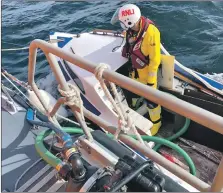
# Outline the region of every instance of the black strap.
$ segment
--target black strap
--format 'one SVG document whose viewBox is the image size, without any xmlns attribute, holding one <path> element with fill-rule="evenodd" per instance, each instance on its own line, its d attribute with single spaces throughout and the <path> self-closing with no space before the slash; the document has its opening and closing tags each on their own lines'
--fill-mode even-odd
<svg viewBox="0 0 223 193">
<path fill-rule="evenodd" d="M 161 77 L 163 78 L 162 65 L 162 64 L 161 62 L 158 68 L 160 71 L 161 69 Z"/>
<path fill-rule="evenodd" d="M 131 29 L 128 29 L 126 35 L 126 46 L 125 44 L 126 48 L 126 53 L 129 60 L 130 62 L 130 47 L 129 38 Z"/>
<path fill-rule="evenodd" d="M 136 68 L 134 68 L 135 75 L 134 78 L 137 79 L 139 78 L 139 76 L 138 72 Z"/>
<path fill-rule="evenodd" d="M 153 86 L 155 84 L 153 83 L 147 83 L 148 86 Z"/>
<path fill-rule="evenodd" d="M 149 118 L 152 123 L 155 124 L 156 124 L 162 121 L 162 118 L 159 119 L 155 121 L 153 121 Z"/>
</svg>

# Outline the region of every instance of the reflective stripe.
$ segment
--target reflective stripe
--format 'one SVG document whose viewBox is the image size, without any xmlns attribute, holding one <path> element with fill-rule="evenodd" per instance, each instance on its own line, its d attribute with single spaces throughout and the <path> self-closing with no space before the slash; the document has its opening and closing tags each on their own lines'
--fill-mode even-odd
<svg viewBox="0 0 223 193">
<path fill-rule="evenodd" d="M 138 58 L 137 57 L 136 61 L 139 65 L 143 67 L 145 64 L 143 61 Z"/>
<path fill-rule="evenodd" d="M 153 76 L 157 76 L 157 73 L 155 72 L 148 72 L 148 76 L 155 77 Z"/>
</svg>

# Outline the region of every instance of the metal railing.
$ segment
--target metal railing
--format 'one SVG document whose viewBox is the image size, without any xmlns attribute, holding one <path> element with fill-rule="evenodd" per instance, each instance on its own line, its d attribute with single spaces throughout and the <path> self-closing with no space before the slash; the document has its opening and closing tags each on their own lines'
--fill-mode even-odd
<svg viewBox="0 0 223 193">
<path fill-rule="evenodd" d="M 103 73 L 103 78 L 116 84 L 130 91 L 156 103 L 190 119 L 200 124 L 221 134 L 223 134 L 223 117 L 220 116 L 196 106 L 170 95 L 154 89 L 140 83 L 113 71 L 106 69 Z M 68 91 L 69 89 L 58 63 L 54 55 L 55 55 L 73 64 L 90 72 L 94 73 L 97 64 L 91 62 L 77 55 L 72 54 L 61 49 L 42 40 L 35 40 L 30 43 L 29 54 L 28 81 L 33 90 L 39 98 L 42 105 L 49 114 L 48 110 L 45 105 L 44 100 L 41 96 L 35 83 L 34 79 L 36 60 L 37 48 L 40 48 L 45 54 L 52 70 L 55 75 L 57 81 L 61 86 L 64 91 Z M 148 157 L 155 162 L 162 166 L 200 191 L 221 191 L 223 187 L 222 173 L 223 169 L 223 159 L 222 159 L 212 185 L 211 187 L 203 181 L 192 175 L 180 167 L 172 163 L 153 150 L 142 146 L 135 140 L 125 135 L 120 135 L 120 139 L 125 143 Z M 115 130 L 110 124 L 84 108 L 84 115 L 89 119 L 109 132 L 114 134 Z M 80 123 L 88 139 L 91 140 L 92 136 L 89 129 L 84 121 L 80 117 L 79 108 L 74 105 L 69 106 Z M 57 106 L 60 105 L 58 101 Z"/>
</svg>

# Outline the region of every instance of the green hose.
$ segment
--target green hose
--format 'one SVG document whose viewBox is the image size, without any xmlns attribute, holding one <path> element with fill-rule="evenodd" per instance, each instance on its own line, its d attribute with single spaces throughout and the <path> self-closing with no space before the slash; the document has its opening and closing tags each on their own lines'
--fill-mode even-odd
<svg viewBox="0 0 223 193">
<path fill-rule="evenodd" d="M 170 141 L 159 137 L 145 135 L 141 135 L 141 136 L 144 141 L 149 141 L 147 142 L 151 141 L 159 144 L 164 145 L 174 150 L 178 153 L 183 156 L 183 157 L 187 163 L 190 169 L 190 173 L 195 176 L 196 176 L 196 168 L 191 158 L 190 157 L 182 148 Z M 137 137 L 134 135 L 127 135 L 129 136 L 137 140 Z M 113 138 L 113 135 L 111 134 L 109 134 L 109 137 Z"/>
<path fill-rule="evenodd" d="M 159 144 L 164 145 L 170 148 L 171 148 L 181 155 L 182 155 L 185 160 L 187 163 L 190 169 L 190 173 L 195 176 L 196 176 L 196 169 L 194 164 L 192 160 L 188 154 L 181 148 L 177 145 L 170 141 L 165 139 L 153 136 L 141 135 L 143 136 L 141 136 L 144 141 L 151 141 Z M 137 139 L 136 136 L 131 135 L 129 135 L 135 139 Z"/>
<path fill-rule="evenodd" d="M 35 140 L 35 147 L 40 156 L 45 161 L 53 167 L 56 168 L 58 165 L 62 163 L 62 161 L 51 153 L 51 152 L 46 149 L 44 144 L 43 142 L 45 138 L 51 134 L 55 133 L 50 130 L 46 130 L 44 131 L 43 131 L 39 134 L 37 136 Z"/>
<path fill-rule="evenodd" d="M 140 105 L 144 100 L 144 98 L 143 97 L 139 97 L 141 98 L 137 99 L 134 109 L 136 110 L 139 109 Z"/>
<path fill-rule="evenodd" d="M 166 139 L 166 140 L 171 141 L 172 141 L 176 139 L 181 136 L 187 131 L 190 124 L 190 119 L 186 118 L 185 121 L 185 123 L 183 127 L 175 134 L 167 138 Z M 196 175 L 196 169 L 193 163 L 193 162 L 189 156 L 185 156 L 184 158 L 187 162 L 190 168 L 190 172 L 194 175 Z M 184 153 L 186 153 L 185 151 L 181 152 L 178 151 L 179 149 L 178 150 L 173 148 L 166 144 L 163 144 L 159 142 L 155 142 L 156 141 L 150 140 L 152 141 L 156 143 L 159 143 L 153 147 L 153 150 L 157 152 L 162 145 L 165 145 L 175 150 L 183 156 Z M 135 106 L 136 109 L 140 107 L 140 103 L 145 99 L 142 97 L 138 99 Z M 146 138 L 143 138 L 143 140 L 148 141 Z M 169 93 L 167 93 L 173 96 L 175 96 Z M 148 138 L 149 140 L 149 135 Z M 146 135 L 145 137 L 147 137 Z"/>
<path fill-rule="evenodd" d="M 186 132 L 190 124 L 190 119 L 186 118 L 184 126 L 175 134 L 165 139 L 171 141 L 172 141 L 176 139 L 182 135 Z M 158 151 L 158 150 L 162 145 L 163 144 L 158 144 L 154 146 L 153 150 Z"/>
<path fill-rule="evenodd" d="M 43 143 L 44 138 L 45 138 L 49 135 L 55 133 L 48 130 L 40 133 L 36 138 L 35 146 L 37 151 L 39 154 L 47 163 L 56 168 L 56 166 L 62 162 L 60 159 L 55 156 L 50 152 L 46 149 Z M 196 170 L 195 166 L 193 162 L 187 153 L 181 148 L 172 142 L 165 139 L 153 136 L 141 135 L 143 136 L 141 136 L 144 141 L 152 141 L 159 144 L 168 146 L 169 147 L 173 149 L 183 156 L 188 165 L 190 169 L 190 173 L 193 175 L 196 175 Z M 70 134 L 84 134 L 83 130 L 79 128 L 77 128 L 63 127 L 63 131 L 64 131 Z M 135 135 L 128 135 L 131 137 L 135 139 L 137 139 Z M 110 137 L 113 138 L 113 135 L 111 134 L 106 134 Z M 186 121 L 187 124 L 184 125 L 185 128 L 188 123 L 190 122 Z M 177 134 L 179 135 L 179 131 Z M 175 136 L 177 136 L 176 133 Z"/>
<path fill-rule="evenodd" d="M 35 140 L 35 147 L 37 151 L 40 156 L 45 161 L 50 165 L 55 168 L 60 165 L 62 164 L 62 162 L 58 157 L 54 156 L 51 152 L 46 149 L 44 143 L 43 143 L 45 138 L 50 135 L 53 135 L 54 133 L 55 132 L 50 130 L 46 130 L 41 132 L 37 135 L 37 136 Z M 63 132 L 64 131 L 68 133 L 79 134 L 83 134 L 83 130 L 82 129 L 73 127 L 74 128 L 63 128 Z"/>
</svg>

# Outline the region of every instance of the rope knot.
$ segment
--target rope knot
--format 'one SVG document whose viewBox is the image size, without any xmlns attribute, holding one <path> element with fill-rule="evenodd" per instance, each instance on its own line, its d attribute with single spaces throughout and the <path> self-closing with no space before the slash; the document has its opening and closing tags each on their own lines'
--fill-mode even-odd
<svg viewBox="0 0 223 193">
<path fill-rule="evenodd" d="M 125 120 L 124 120 L 120 117 L 119 116 L 118 124 L 120 129 L 125 133 L 126 133 L 134 127 L 135 127 L 135 126 L 131 120 L 130 116 L 128 114 Z"/>
<path fill-rule="evenodd" d="M 122 132 L 127 133 L 128 132 L 130 128 L 128 126 L 126 121 L 120 118 L 119 117 L 118 124 L 120 131 L 124 131 Z"/>
<path fill-rule="evenodd" d="M 135 127 L 135 126 L 131 119 L 129 115 L 127 115 L 127 121 L 126 119 L 127 123 L 127 127 L 131 129 L 131 128 Z"/>
<path fill-rule="evenodd" d="M 102 75 L 104 70 L 106 69 L 110 69 L 110 66 L 109 65 L 104 63 L 100 63 L 95 69 L 94 72 L 95 76 L 99 81 L 102 80 Z"/>
<path fill-rule="evenodd" d="M 58 85 L 58 90 L 63 97 L 65 97 L 66 101 L 65 103 L 64 101 L 64 104 L 69 106 L 76 105 L 78 108 L 79 106 L 81 116 L 82 116 L 83 121 L 84 119 L 83 108 L 83 101 L 81 99 L 80 92 L 78 88 L 75 85 L 68 83 L 67 82 L 69 89 L 70 90 L 66 91 L 62 90 L 60 85 Z"/>
</svg>

